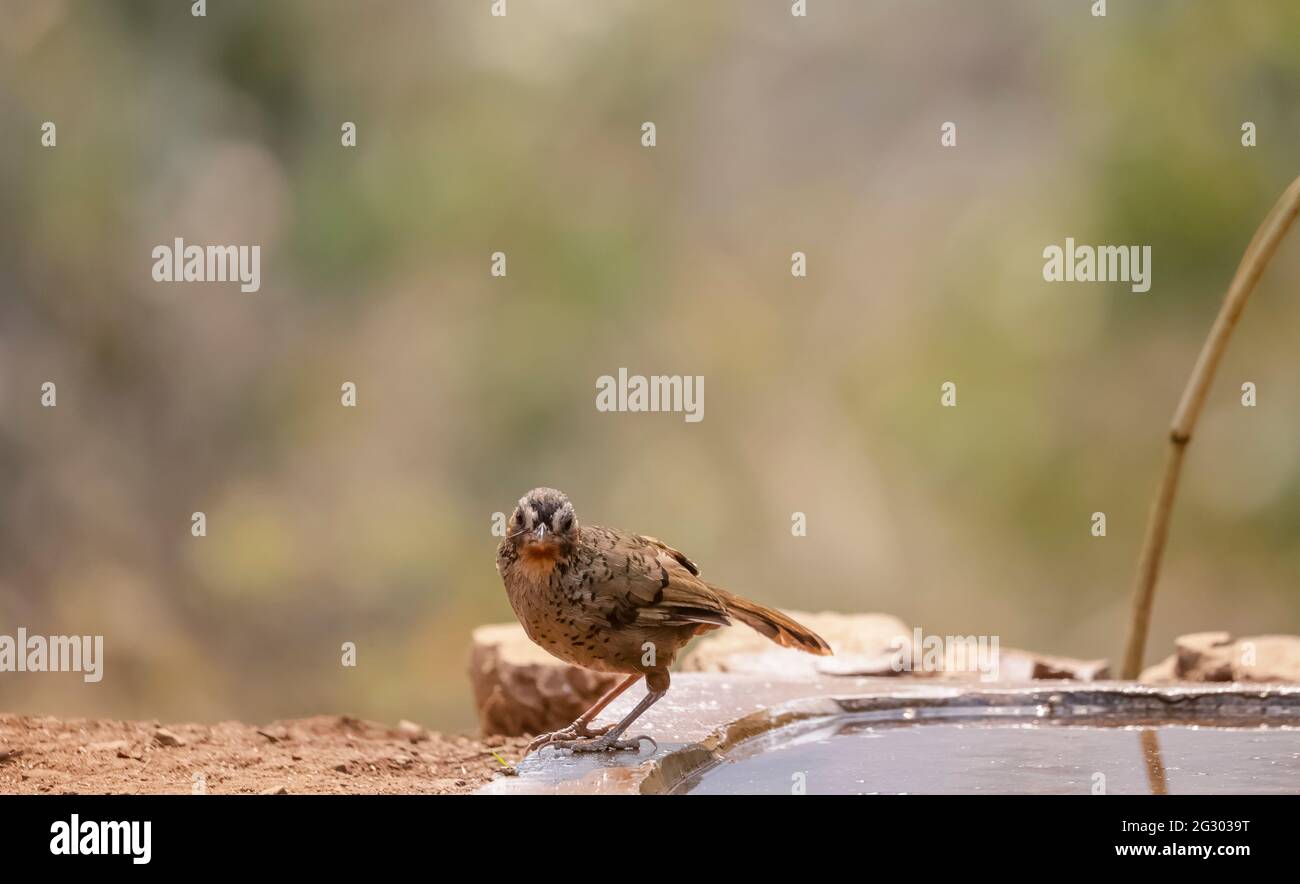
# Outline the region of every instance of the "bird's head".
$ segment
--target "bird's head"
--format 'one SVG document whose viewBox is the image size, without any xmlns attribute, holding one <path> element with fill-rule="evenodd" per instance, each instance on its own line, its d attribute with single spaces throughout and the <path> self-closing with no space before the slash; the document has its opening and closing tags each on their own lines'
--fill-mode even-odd
<svg viewBox="0 0 1300 884">
<path fill-rule="evenodd" d="M 555 558 L 569 550 L 578 538 L 579 526 L 572 505 L 564 494 L 556 489 L 542 487 L 531 490 L 520 499 L 507 525 L 507 537 L 521 555 L 527 558 Z"/>
</svg>

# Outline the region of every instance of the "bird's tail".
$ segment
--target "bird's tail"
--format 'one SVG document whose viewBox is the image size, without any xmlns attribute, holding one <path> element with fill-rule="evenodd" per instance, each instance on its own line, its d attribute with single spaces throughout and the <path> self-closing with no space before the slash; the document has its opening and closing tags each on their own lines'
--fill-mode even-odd
<svg viewBox="0 0 1300 884">
<path fill-rule="evenodd" d="M 721 598 L 726 606 L 727 612 L 779 645 L 817 655 L 831 655 L 832 651 L 827 642 L 814 632 L 783 613 L 730 593 L 717 587 L 711 587 Z"/>
</svg>

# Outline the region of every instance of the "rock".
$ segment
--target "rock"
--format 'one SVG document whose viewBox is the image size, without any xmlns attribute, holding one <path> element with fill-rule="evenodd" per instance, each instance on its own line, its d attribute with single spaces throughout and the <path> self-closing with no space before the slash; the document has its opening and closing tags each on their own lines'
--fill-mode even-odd
<svg viewBox="0 0 1300 884">
<path fill-rule="evenodd" d="M 1083 660 L 1072 658 L 1038 654 L 1031 652 L 1020 651 L 1016 653 L 1027 654 L 1032 660 L 1030 679 L 1037 680 L 1065 679 L 1069 680 L 1088 681 L 1104 680 L 1110 677 L 1108 661 L 1104 659 Z"/>
<path fill-rule="evenodd" d="M 1233 640 L 1227 632 L 1206 632 L 1180 636 L 1175 643 L 1175 654 L 1141 673 L 1140 681 L 1147 683 L 1192 682 L 1245 682 L 1300 683 L 1300 636 L 1282 635 L 1251 636 Z"/>
<path fill-rule="evenodd" d="M 775 645 L 765 637 L 742 625 L 710 634 L 683 658 L 680 663 L 682 671 L 747 673 L 777 677 L 806 678 L 820 674 L 841 675 L 897 675 L 893 663 L 904 643 L 911 641 L 911 633 L 903 622 L 895 617 L 879 613 L 845 614 L 826 612 L 815 614 L 788 610 L 787 614 L 822 636 L 832 647 L 835 656 L 820 657 Z"/>
<path fill-rule="evenodd" d="M 1181 636 L 1175 641 L 1177 671 L 1186 679 L 1194 675 L 1196 681 L 1223 682 L 1232 680 L 1234 650 L 1230 635 L 1226 632 L 1205 632 Z"/>
<path fill-rule="evenodd" d="M 427 730 L 419 724 L 404 719 L 399 721 L 397 728 L 397 732 L 403 737 L 414 743 L 430 739 Z"/>
<path fill-rule="evenodd" d="M 1177 681 L 1177 655 L 1171 655 L 1164 660 L 1144 670 L 1139 677 L 1139 681 L 1145 683 L 1164 683 Z"/>
<path fill-rule="evenodd" d="M 992 644 L 984 652 L 987 656 L 981 660 L 978 650 L 974 652 L 977 656 L 969 660 L 965 659 L 968 652 L 954 653 L 951 661 L 944 661 L 949 668 L 941 670 L 904 673 L 921 677 L 936 677 L 949 681 L 1026 682 L 1036 680 L 1060 680 L 1093 681 L 1109 678 L 1109 665 L 1106 659 L 1085 660 L 1039 653 L 1012 647 L 1004 647 L 999 644 L 995 667 L 991 664 Z"/>
<path fill-rule="evenodd" d="M 1266 635 L 1239 639 L 1236 644 L 1238 652 L 1233 661 L 1233 677 L 1235 681 L 1256 682 L 1300 682 L 1300 636 L 1280 635 Z"/>
<path fill-rule="evenodd" d="M 289 739 L 290 735 L 286 727 L 280 726 L 266 726 L 268 727 L 256 729 L 256 733 L 273 743 L 277 743 Z"/>
<path fill-rule="evenodd" d="M 515 736 L 553 731 L 571 723 L 623 677 L 616 673 L 599 673 L 566 664 L 548 654 L 529 640 L 519 623 L 484 625 L 474 630 L 470 664 L 470 675 L 481 727 L 485 735 L 497 734 Z"/>
<path fill-rule="evenodd" d="M 917 647 L 915 633 L 896 617 L 878 613 L 856 614 L 789 612 L 791 616 L 826 638 L 835 653 L 829 657 L 818 657 L 776 646 L 762 636 L 742 627 L 718 632 L 703 640 L 682 662 L 682 670 L 744 673 L 786 678 L 806 678 L 818 675 L 855 676 L 908 676 L 964 681 L 981 679 L 983 674 L 976 668 L 950 668 L 966 664 L 956 659 L 948 663 L 949 668 L 924 669 L 925 650 Z M 1027 681 L 1037 679 L 1067 679 L 1091 681 L 1108 677 L 1108 663 L 1104 660 L 1084 660 L 1040 654 L 1013 648 L 998 647 L 997 681 Z M 908 660 L 912 668 L 904 669 Z"/>
<path fill-rule="evenodd" d="M 265 789 L 258 794 L 263 795 L 283 795 L 288 794 L 287 788 L 283 785 L 278 785 Z"/>
<path fill-rule="evenodd" d="M 180 747 L 186 744 L 184 740 L 172 732 L 164 728 L 158 728 L 154 734 L 154 740 L 160 745 L 166 747 Z"/>
<path fill-rule="evenodd" d="M 0 750 L 0 765 L 11 761 L 21 756 L 24 750 L 20 749 L 16 749 L 12 750 Z"/>
<path fill-rule="evenodd" d="M 117 752 L 120 757 L 128 746 L 128 742 L 123 738 L 118 740 L 97 742 L 88 744 L 86 748 L 90 751 L 107 751 L 112 750 Z"/>
<path fill-rule="evenodd" d="M 829 675 L 852 676 L 870 676 L 889 677 L 903 675 L 900 666 L 902 655 L 896 650 L 874 656 L 867 655 L 837 654 L 831 657 L 813 661 L 811 672 Z M 783 653 L 781 657 L 789 657 Z"/>
</svg>

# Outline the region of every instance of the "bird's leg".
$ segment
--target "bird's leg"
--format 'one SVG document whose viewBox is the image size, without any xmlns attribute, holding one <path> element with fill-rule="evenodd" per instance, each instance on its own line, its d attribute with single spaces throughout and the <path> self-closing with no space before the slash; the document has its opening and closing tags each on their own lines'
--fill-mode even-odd
<svg viewBox="0 0 1300 884">
<path fill-rule="evenodd" d="M 575 753 L 630 750 L 638 751 L 641 740 L 649 740 L 657 752 L 657 742 L 647 736 L 637 736 L 627 740 L 619 739 L 630 726 L 638 718 L 668 691 L 669 677 L 666 670 L 649 673 L 646 677 L 648 692 L 630 713 L 610 730 L 594 738 L 554 741 L 548 744 L 557 749 L 567 748 Z"/>
<path fill-rule="evenodd" d="M 652 705 L 665 695 L 666 691 L 650 691 L 626 717 L 610 730 L 596 737 L 588 739 L 560 740 L 548 743 L 556 749 L 569 749 L 575 753 L 590 752 L 599 752 L 613 750 L 638 750 L 641 740 L 649 740 L 657 751 L 657 744 L 650 736 L 638 736 L 628 740 L 619 739 L 631 724 Z"/>
<path fill-rule="evenodd" d="M 640 680 L 642 676 L 638 673 L 630 676 L 607 692 L 594 704 L 575 721 L 571 727 L 579 731 L 579 736 L 599 736 L 610 730 L 614 725 L 609 725 L 595 731 L 589 730 L 588 726 L 592 720 L 612 702 L 636 682 Z"/>
<path fill-rule="evenodd" d="M 526 749 L 525 755 L 557 741 L 564 741 L 601 736 L 610 731 L 615 725 L 608 725 L 593 729 L 588 727 L 591 721 L 614 700 L 643 677 L 638 673 L 630 676 L 609 690 L 585 712 L 569 726 L 561 730 L 537 736 Z"/>
</svg>

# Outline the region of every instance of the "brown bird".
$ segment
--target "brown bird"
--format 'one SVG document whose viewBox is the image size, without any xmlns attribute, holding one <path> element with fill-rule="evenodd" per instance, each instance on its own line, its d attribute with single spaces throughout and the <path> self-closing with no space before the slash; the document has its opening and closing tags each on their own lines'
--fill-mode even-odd
<svg viewBox="0 0 1300 884">
<path fill-rule="evenodd" d="M 527 751 L 549 746 L 580 752 L 638 749 L 641 738 L 620 739 L 630 725 L 669 690 L 669 669 L 676 654 L 693 636 L 741 621 L 780 645 L 820 655 L 832 654 L 825 640 L 784 614 L 732 594 L 699 578 L 698 568 L 685 555 L 654 538 L 596 526 L 580 526 L 568 497 L 553 488 L 536 488 L 521 498 L 509 521 L 506 538 L 498 548 L 497 566 L 513 609 L 531 640 L 563 661 L 592 670 L 629 675 L 565 729 L 537 737 Z M 644 676 L 648 693 L 625 718 L 613 725 L 592 729 L 589 724 L 608 704 Z"/>
</svg>

